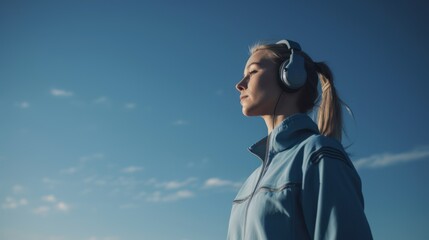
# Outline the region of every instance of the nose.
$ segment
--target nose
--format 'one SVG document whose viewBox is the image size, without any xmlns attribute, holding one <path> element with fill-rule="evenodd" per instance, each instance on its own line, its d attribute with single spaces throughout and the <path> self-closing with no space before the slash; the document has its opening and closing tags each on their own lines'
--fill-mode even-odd
<svg viewBox="0 0 429 240">
<path fill-rule="evenodd" d="M 244 78 L 239 81 L 236 85 L 237 86 L 235 86 L 238 91 L 240 92 L 246 89 L 247 87 L 247 81 L 245 76 Z"/>
</svg>

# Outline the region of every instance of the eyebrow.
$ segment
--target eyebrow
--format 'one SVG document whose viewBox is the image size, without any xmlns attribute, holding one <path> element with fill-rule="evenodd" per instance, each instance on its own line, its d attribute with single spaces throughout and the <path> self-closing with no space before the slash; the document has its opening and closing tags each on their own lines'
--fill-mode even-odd
<svg viewBox="0 0 429 240">
<path fill-rule="evenodd" d="M 256 64 L 257 65 L 261 65 L 260 62 L 253 62 L 249 64 L 246 69 L 248 69 L 251 65 Z"/>
<path fill-rule="evenodd" d="M 246 68 L 246 70 L 249 69 L 250 66 L 256 64 L 254 65 L 258 65 L 261 66 L 260 62 L 253 62 L 249 64 Z M 242 74 L 245 75 L 246 75 L 246 73 Z"/>
</svg>

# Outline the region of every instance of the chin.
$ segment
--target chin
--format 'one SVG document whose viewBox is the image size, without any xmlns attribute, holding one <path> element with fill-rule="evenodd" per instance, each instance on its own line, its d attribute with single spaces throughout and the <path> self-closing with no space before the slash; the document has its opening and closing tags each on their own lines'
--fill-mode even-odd
<svg viewBox="0 0 429 240">
<path fill-rule="evenodd" d="M 242 108 L 242 111 L 243 115 L 249 117 L 254 116 L 258 116 L 261 115 L 257 113 L 251 109 Z"/>
</svg>

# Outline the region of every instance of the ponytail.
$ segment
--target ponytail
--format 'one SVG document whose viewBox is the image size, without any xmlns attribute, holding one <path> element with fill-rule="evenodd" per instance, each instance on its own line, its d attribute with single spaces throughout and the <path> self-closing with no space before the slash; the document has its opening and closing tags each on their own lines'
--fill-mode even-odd
<svg viewBox="0 0 429 240">
<path fill-rule="evenodd" d="M 320 107 L 318 111 L 318 115 L 317 119 L 319 130 L 323 135 L 335 138 L 336 139 L 341 142 L 342 134 L 342 126 L 343 128 L 342 116 L 341 101 L 336 92 L 333 82 L 333 76 L 331 71 L 325 63 L 321 62 L 316 62 L 315 64 L 317 73 L 320 81 L 322 92 Z"/>
</svg>

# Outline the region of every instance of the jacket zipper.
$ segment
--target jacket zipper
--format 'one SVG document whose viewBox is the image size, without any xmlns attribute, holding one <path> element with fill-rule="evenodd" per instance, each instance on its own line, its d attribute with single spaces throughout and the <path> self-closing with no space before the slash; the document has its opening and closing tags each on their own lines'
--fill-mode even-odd
<svg viewBox="0 0 429 240">
<path fill-rule="evenodd" d="M 266 168 L 268 164 L 268 156 L 270 143 L 271 135 L 270 133 L 268 137 L 267 136 L 267 140 L 265 156 L 263 164 L 260 175 L 259 176 L 255 186 L 251 194 L 247 204 L 246 206 L 244 219 L 243 232 L 243 240 L 245 240 L 246 232 L 247 219 L 248 211 L 251 201 L 258 187 L 259 183 L 263 176 L 265 172 Z"/>
</svg>

